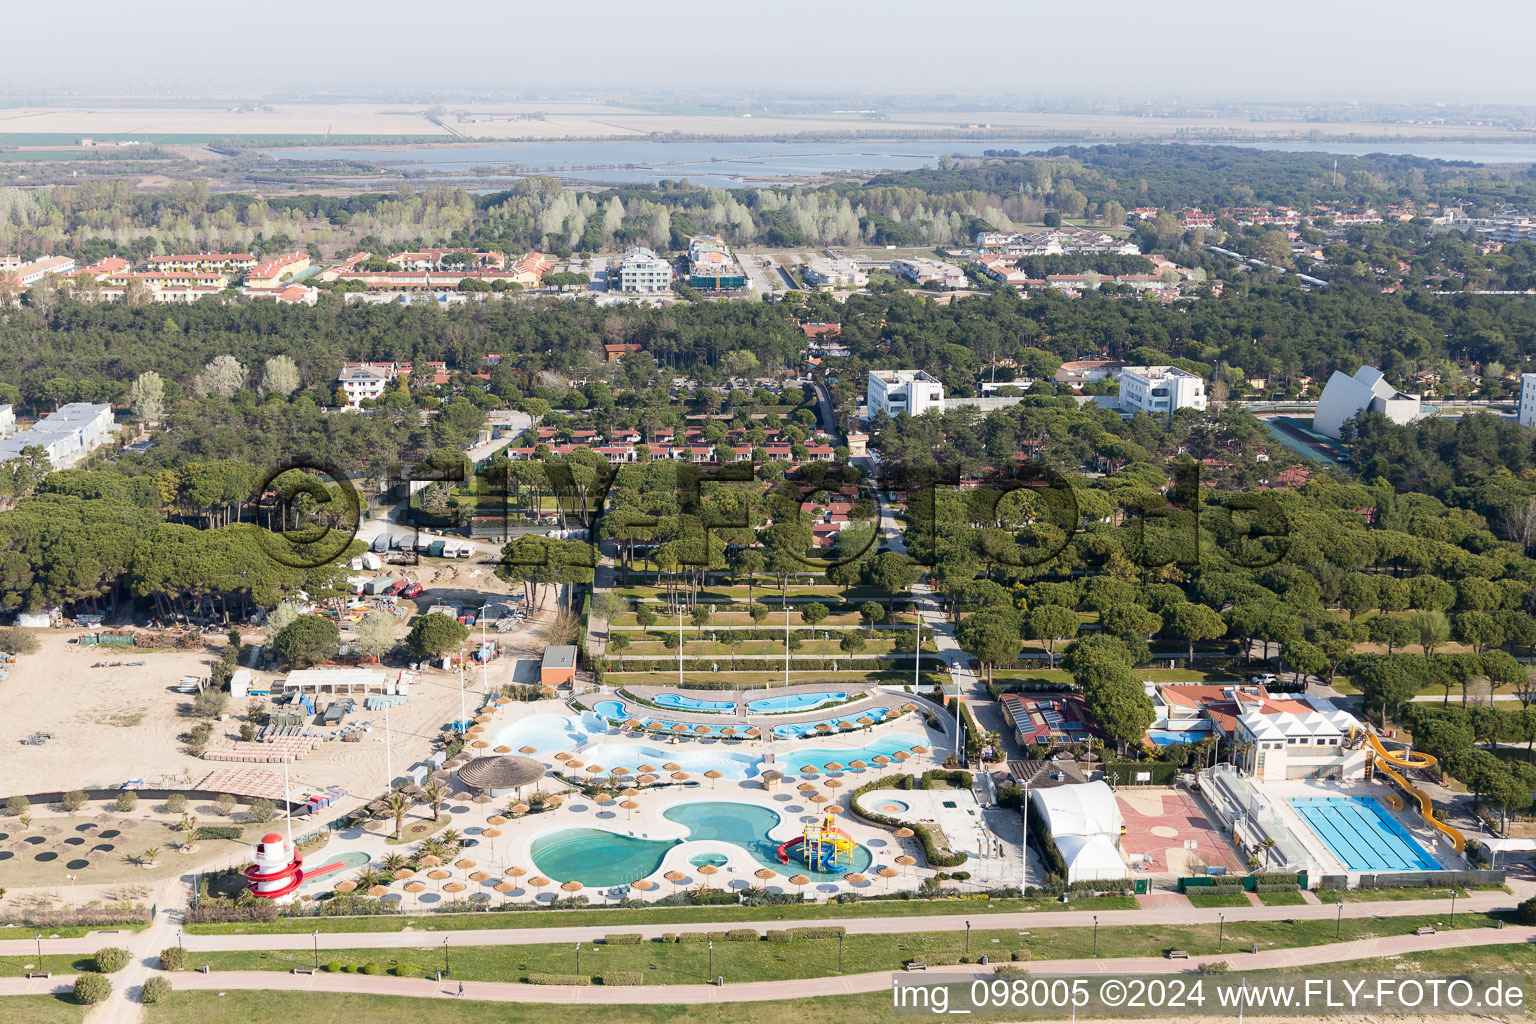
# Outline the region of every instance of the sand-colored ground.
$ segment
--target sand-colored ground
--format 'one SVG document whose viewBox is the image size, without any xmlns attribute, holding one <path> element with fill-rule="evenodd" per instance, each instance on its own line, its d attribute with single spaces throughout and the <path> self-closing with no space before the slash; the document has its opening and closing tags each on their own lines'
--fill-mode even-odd
<svg viewBox="0 0 1536 1024">
<path fill-rule="evenodd" d="M 69 789 L 113 787 L 138 778 L 148 787 L 192 785 L 225 763 L 191 757 L 178 737 L 194 723 L 180 711 L 191 698 L 172 689 L 182 676 L 205 676 L 223 637 L 212 637 L 213 647 L 194 652 L 85 648 L 71 642 L 79 630 L 39 630 L 40 651 L 20 658 L 0 688 L 7 712 L 0 717 L 0 795 Z M 354 793 L 373 794 L 385 787 L 384 714 L 359 711 L 349 721 L 373 720 L 376 728 L 359 743 L 329 742 L 290 768 L 294 790 L 340 785 Z M 460 702 L 459 673 L 424 670 L 410 701 L 390 712 L 392 767 L 396 777 L 430 752 L 432 740 L 445 724 L 458 717 Z M 429 588 L 416 602 L 421 610 L 441 600 L 474 599 L 509 589 L 485 567 L 461 562 L 394 570 L 394 576 L 407 575 Z M 489 634 L 511 651 L 484 669 L 466 673 L 464 702 L 470 709 L 484 686 L 494 690 L 512 680 L 517 660 L 542 656 L 544 630 L 555 615 L 553 594 L 543 610 L 517 633 Z M 228 720 L 217 724 L 211 747 L 236 740 L 246 700 L 231 700 Z M 42 746 L 21 745 L 21 739 L 39 730 L 56 734 Z M 105 661 L 143 661 L 143 666 L 91 667 Z M 259 635 L 247 632 L 247 643 L 259 641 Z"/>
<path fill-rule="evenodd" d="M 400 103 L 280 104 L 264 110 L 236 110 L 214 104 L 137 108 L 80 106 L 19 108 L 0 112 L 0 132 L 173 135 L 401 135 L 503 139 L 541 139 L 619 137 L 668 132 L 746 137 L 815 132 L 848 132 L 872 135 L 930 131 L 1129 137 L 1168 137 L 1180 132 L 1221 133 L 1234 137 L 1397 136 L 1491 140 L 1509 133 L 1481 126 L 1430 126 L 1358 123 L 1253 122 L 1239 117 L 1198 118 L 998 111 L 892 111 L 887 121 L 869 121 L 855 114 L 755 115 L 687 115 L 652 112 L 594 102 L 542 101 L 534 103 L 478 103 L 463 108 L 453 107 L 436 122 L 428 117 L 427 107 Z"/>
</svg>

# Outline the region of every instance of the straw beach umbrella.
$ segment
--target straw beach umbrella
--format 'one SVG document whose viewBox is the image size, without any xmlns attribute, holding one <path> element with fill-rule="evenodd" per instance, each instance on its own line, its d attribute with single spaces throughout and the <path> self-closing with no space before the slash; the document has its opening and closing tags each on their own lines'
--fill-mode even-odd
<svg viewBox="0 0 1536 1024">
<path fill-rule="evenodd" d="M 700 875 L 705 876 L 705 880 L 701 887 L 701 891 L 708 889 L 708 877 L 719 873 L 720 868 L 713 864 L 705 863 L 697 868 Z"/>
<path fill-rule="evenodd" d="M 477 861 L 469 858 L 463 858 L 453 863 L 454 867 L 461 870 L 468 870 L 477 867 Z"/>
<path fill-rule="evenodd" d="M 427 877 L 437 882 L 439 891 L 442 891 L 442 883 L 446 880 L 452 877 L 452 873 L 446 869 L 438 868 L 427 872 Z"/>
<path fill-rule="evenodd" d="M 505 745 L 499 745 L 493 748 L 493 752 L 499 754 L 511 753 L 511 748 Z M 534 748 L 524 748 L 526 752 L 530 753 L 534 752 Z"/>
<path fill-rule="evenodd" d="M 886 880 L 886 891 L 889 892 L 891 878 L 898 876 L 901 873 L 896 869 L 888 865 L 881 865 L 875 873 Z"/>
<path fill-rule="evenodd" d="M 508 810 L 515 816 L 520 816 L 528 813 L 531 808 L 528 804 L 519 802 L 511 806 Z"/>
<path fill-rule="evenodd" d="M 464 891 L 467 887 L 462 883 L 454 881 L 448 883 L 441 888 L 443 892 L 453 895 Z"/>
<path fill-rule="evenodd" d="M 420 858 L 418 862 L 420 866 L 432 868 L 440 866 L 443 862 L 438 856 L 429 854 Z"/>
<path fill-rule="evenodd" d="M 681 765 L 675 762 L 669 762 L 663 765 L 663 769 L 667 771 L 675 771 L 681 769 Z"/>
<path fill-rule="evenodd" d="M 528 880 L 528 884 L 535 886 L 537 893 L 541 896 L 542 892 L 542 888 L 551 884 L 551 880 L 541 875 L 536 875 Z"/>
<path fill-rule="evenodd" d="M 384 885 L 376 885 L 367 890 L 369 896 L 376 898 L 383 896 L 389 892 L 388 887 Z"/>
<path fill-rule="evenodd" d="M 406 892 L 411 894 L 413 901 L 413 905 L 419 904 L 419 894 L 427 889 L 426 884 L 419 881 L 412 881 L 403 887 Z"/>
<path fill-rule="evenodd" d="M 629 812 L 627 817 L 632 820 L 633 814 L 633 810 L 640 806 L 638 802 L 632 799 L 626 799 L 620 803 L 620 807 L 627 810 Z"/>
<path fill-rule="evenodd" d="M 895 862 L 903 868 L 909 868 L 916 864 L 916 859 L 909 855 L 903 854 L 895 858 Z"/>
<path fill-rule="evenodd" d="M 829 772 L 839 772 L 843 770 L 843 766 L 841 763 L 833 761 L 823 765 L 824 769 Z"/>
<path fill-rule="evenodd" d="M 482 883 L 493 877 L 483 870 L 478 870 L 468 875 L 469 881 L 477 883 Z"/>
<path fill-rule="evenodd" d="M 569 894 L 573 895 L 583 889 L 583 884 L 574 880 L 570 880 L 561 884 L 560 889 Z"/>
<path fill-rule="evenodd" d="M 664 873 L 663 878 L 672 884 L 675 892 L 678 883 L 686 878 L 686 875 L 676 870 L 672 870 Z"/>
<path fill-rule="evenodd" d="M 769 868 L 764 867 L 754 871 L 754 876 L 760 880 L 765 884 L 770 880 L 777 877 L 777 872 Z"/>
<path fill-rule="evenodd" d="M 691 775 L 687 772 L 683 771 L 673 771 L 670 776 L 673 780 L 680 782 L 684 782 L 690 779 Z"/>
<path fill-rule="evenodd" d="M 518 879 L 527 875 L 527 870 L 519 866 L 513 866 L 504 870 L 503 875 L 509 878 Z"/>
<path fill-rule="evenodd" d="M 856 886 L 865 884 L 867 880 L 866 876 L 856 872 L 845 874 L 844 880 L 850 884 Z"/>
<path fill-rule="evenodd" d="M 346 880 L 337 883 L 334 887 L 334 891 L 342 893 L 349 893 L 353 891 L 357 888 L 357 882 L 350 880 Z"/>
<path fill-rule="evenodd" d="M 567 762 L 571 760 L 575 755 L 567 751 L 560 751 L 553 756 L 556 761 Z"/>
<path fill-rule="evenodd" d="M 503 881 L 498 883 L 493 887 L 493 891 L 502 894 L 506 894 L 516 890 L 516 885 L 509 882 Z"/>
<path fill-rule="evenodd" d="M 803 896 L 803 886 L 810 883 L 811 879 L 803 874 L 796 874 L 788 879 L 789 884 L 795 884 Z"/>
<path fill-rule="evenodd" d="M 723 777 L 723 773 L 714 769 L 710 769 L 704 773 L 704 777 L 711 779 L 711 789 L 714 789 L 717 783 L 717 780 Z"/>
</svg>

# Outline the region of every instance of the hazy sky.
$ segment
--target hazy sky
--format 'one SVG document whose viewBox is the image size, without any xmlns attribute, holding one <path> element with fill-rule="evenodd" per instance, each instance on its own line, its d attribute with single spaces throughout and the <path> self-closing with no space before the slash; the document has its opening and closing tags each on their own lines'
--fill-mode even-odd
<svg viewBox="0 0 1536 1024">
<path fill-rule="evenodd" d="M 841 92 L 1101 95 L 1206 98 L 1536 102 L 1536 77 L 1529 73 L 1529 44 L 1536 31 L 1536 2 L 1505 0 L 1459 5 L 1423 0 L 1297 0 L 1282 4 L 1240 0 L 1189 0 L 1161 5 L 1144 0 L 919 2 L 915 0 L 664 4 L 604 1 L 567 3 L 401 0 L 268 6 L 221 3 L 151 9 L 102 0 L 73 0 L 63 6 L 0 0 L 0 88 L 11 93 L 41 89 L 133 90 L 151 86 L 240 91 L 253 95 L 380 86 L 570 91 L 641 87 L 707 95 L 722 90 L 776 88 L 788 94 Z"/>
</svg>

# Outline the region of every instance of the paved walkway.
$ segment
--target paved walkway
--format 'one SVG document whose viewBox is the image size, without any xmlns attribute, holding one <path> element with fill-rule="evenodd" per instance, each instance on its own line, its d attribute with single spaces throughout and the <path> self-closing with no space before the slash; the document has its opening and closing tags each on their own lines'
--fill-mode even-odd
<svg viewBox="0 0 1536 1024">
<path fill-rule="evenodd" d="M 1431 935 L 1403 935 L 1249 954 L 1212 955 L 1174 961 L 1159 957 L 1030 961 L 1025 967 L 1034 976 L 1168 974 L 1190 972 L 1207 963 L 1225 962 L 1234 970 L 1259 970 L 1327 964 L 1435 950 L 1529 943 L 1536 939 L 1536 927 L 1439 932 Z M 473 981 L 464 982 L 464 998 L 482 1001 L 509 1002 L 676 1005 L 680 1004 L 759 1001 L 888 991 L 897 972 L 883 971 L 852 975 L 795 980 L 789 988 L 783 980 L 735 984 L 620 987 L 535 986 L 520 983 Z M 328 973 L 301 975 L 264 971 L 177 973 L 172 984 L 180 991 L 222 991 L 240 989 L 375 994 L 402 996 L 457 998 L 458 982 Z M 57 978 L 48 981 L 0 979 L 0 995 L 33 994 L 67 990 L 73 979 Z M 912 979 L 957 981 L 992 975 L 995 966 L 934 967 Z"/>
<path fill-rule="evenodd" d="M 452 946 L 512 945 L 593 941 L 617 930 L 650 938 L 666 933 L 708 931 L 726 928 L 778 929 L 808 923 L 841 925 L 851 934 L 888 934 L 962 930 L 968 919 L 976 926 L 992 929 L 1091 927 L 1095 915 L 1102 926 L 1173 925 L 1245 921 L 1334 920 L 1341 912 L 1344 918 L 1382 918 L 1448 913 L 1450 899 L 1417 900 L 1264 907 L 1194 908 L 1186 905 L 1092 913 L 1080 911 L 1033 911 L 989 914 L 837 919 L 829 917 L 794 921 L 671 922 L 638 926 L 625 923 L 617 914 L 613 923 L 600 926 L 517 928 L 446 931 L 354 932 L 321 932 L 320 948 L 414 948 L 426 940 L 439 945 L 446 936 Z M 294 949 L 312 949 L 315 939 L 308 933 L 233 935 L 186 935 L 183 940 L 188 952 Z M 1480 912 L 1513 907 L 1520 897 L 1496 891 L 1481 891 L 1455 901 L 1457 912 Z M 88 953 L 119 940 L 116 936 L 89 936 L 73 939 L 45 940 L 44 956 Z M 0 941 L 0 955 L 26 955 L 36 950 L 33 938 Z M 409 919 L 424 929 L 434 918 L 422 916 Z"/>
</svg>

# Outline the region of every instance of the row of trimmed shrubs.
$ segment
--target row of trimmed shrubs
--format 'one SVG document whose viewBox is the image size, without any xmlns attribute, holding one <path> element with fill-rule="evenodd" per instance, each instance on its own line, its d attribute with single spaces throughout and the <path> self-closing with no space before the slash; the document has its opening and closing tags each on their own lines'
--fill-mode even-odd
<svg viewBox="0 0 1536 1024">
<path fill-rule="evenodd" d="M 76 1002 L 82 1005 L 95 1005 L 109 998 L 114 988 L 107 975 L 122 970 L 131 962 L 131 954 L 121 947 L 104 947 L 93 955 L 93 971 L 84 972 L 78 975 L 74 984 L 73 995 Z M 172 989 L 169 979 L 158 975 L 147 978 L 141 987 L 140 998 L 143 1003 L 150 1004 L 161 1002 Z M 162 952 L 162 963 L 166 956 Z"/>
</svg>

